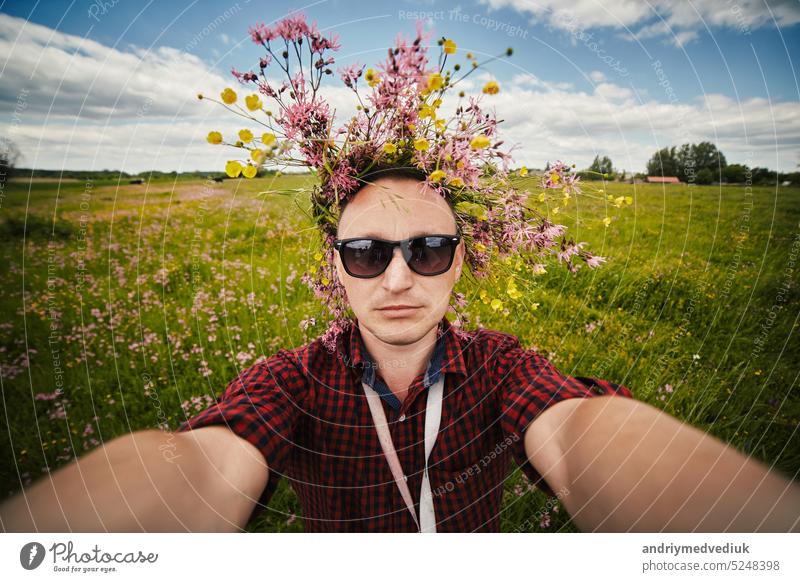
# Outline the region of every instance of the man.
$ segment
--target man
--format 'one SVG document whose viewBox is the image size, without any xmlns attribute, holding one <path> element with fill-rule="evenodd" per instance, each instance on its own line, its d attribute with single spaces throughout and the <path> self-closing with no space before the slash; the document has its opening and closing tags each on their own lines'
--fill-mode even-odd
<svg viewBox="0 0 800 582">
<path fill-rule="evenodd" d="M 566 377 L 534 351 L 522 349 L 514 336 L 494 331 L 458 332 L 444 318 L 453 288 L 462 271 L 465 250 L 448 203 L 425 183 L 402 170 L 383 173 L 359 191 L 344 209 L 339 222 L 336 267 L 356 319 L 331 354 L 316 341 L 295 350 L 284 350 L 246 370 L 229 385 L 218 403 L 184 423 L 175 435 L 149 430 L 117 438 L 36 484 L 0 508 L 4 530 L 75 531 L 236 531 L 245 526 L 259 500 L 265 505 L 282 475 L 287 477 L 303 503 L 305 531 L 498 531 L 503 482 L 512 456 L 530 478 L 551 495 L 554 491 L 582 531 L 798 531 L 800 487 L 719 441 L 632 397 L 629 389 L 601 380 Z M 434 388 L 441 390 L 439 424 L 432 444 L 425 443 Z M 387 247 L 363 239 L 414 242 Z M 420 235 L 430 236 L 434 246 L 426 246 Z M 377 426 L 386 426 L 388 435 L 378 436 Z"/>
</svg>

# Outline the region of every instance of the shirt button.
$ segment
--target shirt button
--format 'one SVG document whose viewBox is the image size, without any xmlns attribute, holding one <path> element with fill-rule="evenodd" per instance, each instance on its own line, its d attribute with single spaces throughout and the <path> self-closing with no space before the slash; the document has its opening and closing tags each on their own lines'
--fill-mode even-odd
<svg viewBox="0 0 800 582">
<path fill-rule="evenodd" d="M 397 419 L 401 422 L 405 421 L 407 415 L 403 414 Z"/>
</svg>

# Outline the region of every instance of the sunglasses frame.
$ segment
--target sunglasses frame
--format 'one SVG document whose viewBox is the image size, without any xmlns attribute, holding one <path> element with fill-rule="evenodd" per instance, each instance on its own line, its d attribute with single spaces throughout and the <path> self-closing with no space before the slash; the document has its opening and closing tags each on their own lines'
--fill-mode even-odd
<svg viewBox="0 0 800 582">
<path fill-rule="evenodd" d="M 356 241 L 366 240 L 384 243 L 391 245 L 390 257 L 385 266 L 377 273 L 369 276 L 359 275 L 352 273 L 346 265 L 346 261 L 342 260 L 342 264 L 346 272 L 353 277 L 363 279 L 370 279 L 378 277 L 383 274 L 390 264 L 394 257 L 394 247 L 400 247 L 404 259 L 409 268 L 415 273 L 422 276 L 437 276 L 446 273 L 452 267 L 457 247 L 462 238 L 460 231 L 455 234 L 428 234 L 397 241 L 368 237 L 357 237 L 345 239 L 338 239 L 333 242 L 333 246 L 337 252 L 341 253 L 342 246 L 349 242 Z M 411 256 L 410 243 L 419 239 L 429 238 L 427 237 L 438 237 L 449 239 L 451 251 L 447 267 L 440 271 L 435 273 L 419 273 L 409 262 Z"/>
</svg>

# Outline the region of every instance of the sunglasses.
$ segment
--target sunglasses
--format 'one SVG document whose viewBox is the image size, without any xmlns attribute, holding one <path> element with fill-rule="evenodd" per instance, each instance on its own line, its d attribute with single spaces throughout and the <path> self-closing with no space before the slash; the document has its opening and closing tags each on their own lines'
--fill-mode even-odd
<svg viewBox="0 0 800 582">
<path fill-rule="evenodd" d="M 353 238 L 334 241 L 333 246 L 338 251 L 345 270 L 349 275 L 358 278 L 373 278 L 382 275 L 392 260 L 394 248 L 399 246 L 406 263 L 413 272 L 425 276 L 434 276 L 447 272 L 452 265 L 456 249 L 461 239 L 461 234 L 451 235 L 432 234 L 398 241 L 393 241 L 371 238 Z"/>
</svg>

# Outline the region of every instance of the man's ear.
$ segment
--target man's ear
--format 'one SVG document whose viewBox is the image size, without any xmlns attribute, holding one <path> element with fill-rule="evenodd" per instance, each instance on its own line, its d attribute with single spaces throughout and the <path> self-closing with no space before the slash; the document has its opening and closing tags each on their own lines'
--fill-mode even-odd
<svg viewBox="0 0 800 582">
<path fill-rule="evenodd" d="M 339 253 L 335 250 L 333 251 L 334 257 L 334 263 L 336 272 L 339 282 L 343 284 L 344 279 L 343 276 L 343 268 L 340 260 Z"/>
<path fill-rule="evenodd" d="M 465 253 L 465 244 L 462 238 L 459 244 L 456 255 L 456 281 L 458 281 L 461 275 Z"/>
</svg>

